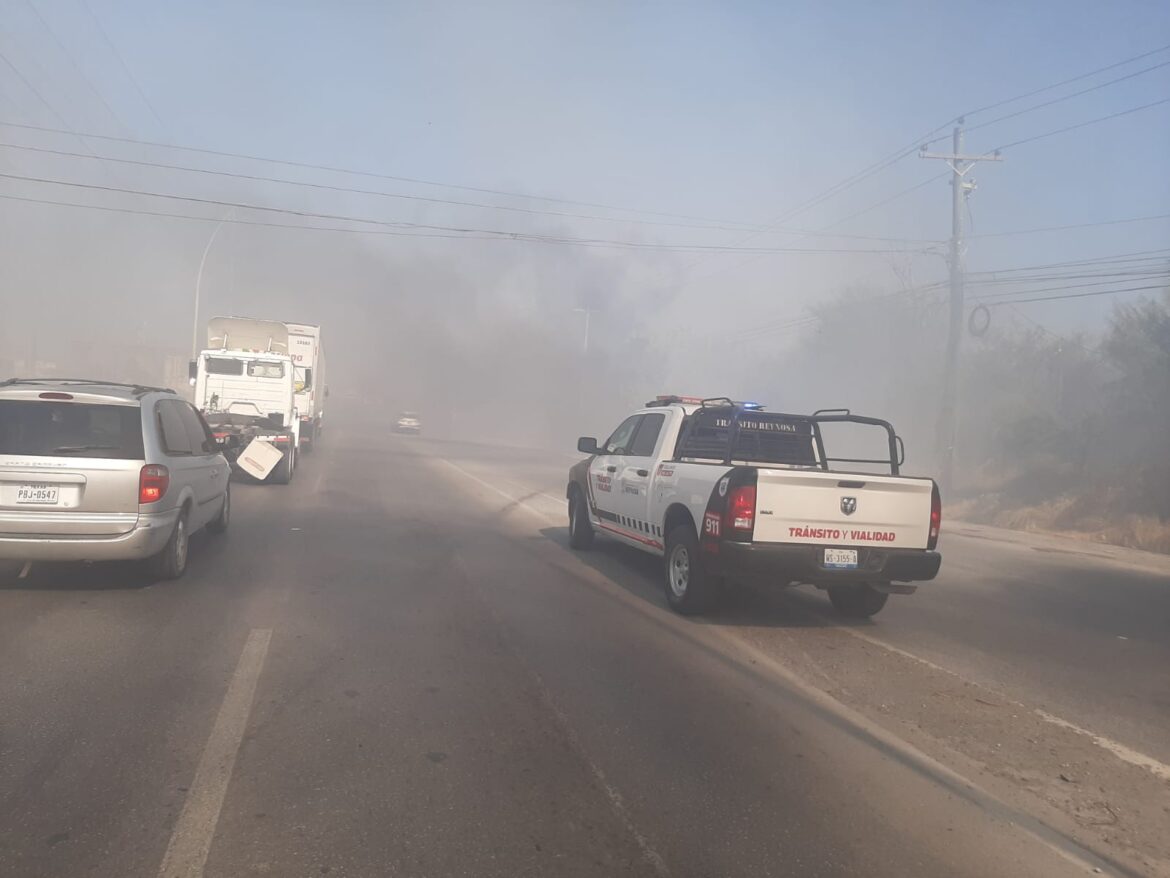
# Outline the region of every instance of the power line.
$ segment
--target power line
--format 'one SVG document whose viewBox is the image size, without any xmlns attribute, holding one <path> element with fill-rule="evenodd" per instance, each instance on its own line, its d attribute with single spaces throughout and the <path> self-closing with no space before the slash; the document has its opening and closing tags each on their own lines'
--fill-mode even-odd
<svg viewBox="0 0 1170 878">
<path fill-rule="evenodd" d="M 949 172 L 943 172 L 897 192 L 883 199 L 849 215 L 825 227 L 826 230 L 835 227 L 901 198 L 932 183 L 949 176 Z"/>
<path fill-rule="evenodd" d="M 305 218 L 357 223 L 399 229 L 413 229 L 451 233 L 450 237 L 461 239 L 482 234 L 482 240 L 508 240 L 581 246 L 672 252 L 688 252 L 729 249 L 721 246 L 628 241 L 608 239 L 575 238 L 500 230 L 377 220 L 344 215 L 314 212 L 124 188 L 72 182 L 1 173 L 1 178 L 101 191 L 160 198 L 231 208 L 260 211 Z M 368 234 L 371 230 L 275 224 L 125 208 L 5 195 L 0 196 L 6 198 L 33 203 L 208 222 L 222 222 L 296 229 L 345 232 Z M 731 252 L 826 254 L 884 254 L 891 251 L 880 249 L 841 248 L 729 248 Z"/>
<path fill-rule="evenodd" d="M 25 86 L 58 121 L 64 128 L 59 132 L 74 137 L 82 147 L 88 149 L 89 145 L 82 135 L 71 129 L 62 115 L 44 96 L 23 73 L 1 50 L 0 59 L 15 73 L 17 77 Z M 108 179 L 115 179 L 108 169 L 103 166 L 103 172 Z"/>
<path fill-rule="evenodd" d="M 975 285 L 1039 282 L 1035 280 L 1012 278 L 982 280 L 977 276 L 1009 273 L 1064 266 L 1075 267 L 1093 264 L 1114 264 L 1123 261 L 1165 260 L 1166 256 L 1141 256 L 1150 253 L 1170 253 L 1170 247 L 1162 250 L 1139 251 L 1091 259 L 1037 266 L 1028 266 L 969 273 L 967 283 Z M 780 331 L 818 321 L 822 318 L 817 314 L 800 317 L 777 315 L 779 319 L 755 326 L 736 334 L 716 333 L 702 337 L 735 339 L 761 337 L 769 334 L 773 331 Z M 859 302 L 865 304 L 903 298 L 945 288 L 948 281 L 939 281 L 867 297 Z M 1009 302 L 993 301 L 997 296 L 1030 295 L 1048 290 L 1014 290 L 1007 293 L 993 293 L 971 297 L 976 301 L 992 300 L 988 304 L 1013 304 Z M 1160 277 L 1161 273 L 1148 273 L 1142 272 L 1132 276 L 1143 277 Z M 1105 285 L 1108 281 L 1102 281 L 1088 286 Z M 1061 278 L 1049 276 L 1046 280 L 1057 280 Z M 943 299 L 929 304 L 934 305 L 941 304 Z M 1065 286 L 1053 289 L 1069 289 Z"/>
<path fill-rule="evenodd" d="M 1170 60 L 1160 63 L 1090 87 L 1018 110 L 966 128 L 967 132 L 980 129 L 1084 95 L 1120 82 L 1125 81 L 1161 68 L 1170 66 Z M 943 137 L 928 141 L 923 145 L 931 145 L 947 139 Z"/>
<path fill-rule="evenodd" d="M 995 148 L 996 152 L 1004 150 L 1099 123 L 1141 111 L 1170 102 L 1170 97 L 1159 100 L 1072 125 L 1001 145 Z"/>
<path fill-rule="evenodd" d="M 131 71 L 121 54 L 113 43 L 101 22 L 86 0 L 77 0 L 78 4 L 82 7 L 93 21 L 97 31 L 120 65 L 160 128 L 165 126 L 158 114 Z"/>
<path fill-rule="evenodd" d="M 1128 224 L 1141 222 L 1165 220 L 1170 219 L 1170 214 L 1162 214 L 1138 217 L 1083 223 L 996 232 L 984 233 L 967 236 L 972 239 L 978 238 L 1005 237 L 1038 233 L 1079 229 L 1104 226 Z"/>
<path fill-rule="evenodd" d="M 1159 248 L 1155 249 L 1140 250 L 1083 259 L 1016 267 L 1012 268 L 969 272 L 970 276 L 998 274 L 1075 266 L 1081 266 L 1097 264 L 1108 264 L 1124 262 L 1145 261 L 1164 258 L 1161 254 L 1170 253 L 1170 248 Z"/>
<path fill-rule="evenodd" d="M 1126 282 L 1122 280 L 1103 280 L 1094 282 L 1085 283 L 1063 284 L 1056 286 L 1025 290 L 1016 290 L 998 293 L 990 293 L 972 297 L 979 301 L 989 301 L 1023 294 L 1028 295 L 1044 292 L 1108 286 Z M 1135 276 L 1143 280 L 1162 279 L 1170 279 L 1170 271 L 1164 271 L 1145 274 Z"/>
<path fill-rule="evenodd" d="M 321 171 L 389 181 L 422 185 L 508 197 L 575 205 L 600 209 L 731 226 L 735 224 L 698 216 L 653 211 L 564 198 L 447 183 L 411 177 L 391 175 L 328 165 L 273 158 L 227 151 L 109 135 L 86 133 L 87 137 L 98 140 L 179 151 Z M 0 120 L 0 125 L 45 133 L 72 134 L 76 132 L 45 126 L 39 126 Z M 751 224 L 740 224 L 747 229 Z"/>
<path fill-rule="evenodd" d="M 950 120 L 926 133 L 906 147 L 898 150 L 828 189 L 784 215 L 778 222 L 783 222 L 804 209 L 820 203 L 871 174 L 883 169 L 912 154 L 923 144 L 923 140 L 936 134 L 953 124 Z M 960 119 L 966 116 L 971 116 L 1046 92 L 1143 59 L 1170 50 L 1170 43 L 1156 49 L 1127 58 L 1101 68 L 971 110 L 955 118 Z M 1159 64 L 1145 70 L 1125 76 L 1087 91 L 1127 79 L 1165 65 Z M 992 123 L 986 122 L 974 127 L 981 127 Z"/>
<path fill-rule="evenodd" d="M 49 35 L 57 47 L 66 58 L 70 64 L 119 127 L 128 130 L 124 124 L 94 84 L 77 63 L 69 51 L 60 40 L 56 33 L 42 15 L 32 0 L 25 0 L 26 4 Z"/>
<path fill-rule="evenodd" d="M 209 175 L 249 181 L 280 184 L 340 193 L 365 195 L 447 205 L 560 217 L 655 226 L 667 226 L 700 230 L 737 231 L 736 227 L 699 225 L 580 214 L 430 197 L 310 182 L 263 175 L 223 171 L 184 165 L 108 156 L 95 156 L 105 161 L 141 167 Z M 0 142 L 0 148 L 12 149 L 71 158 L 90 158 L 90 155 L 52 148 Z M 852 238 L 868 240 L 901 241 L 905 239 L 853 235 L 833 235 L 816 232 L 798 232 L 803 235 L 839 238 Z"/>
<path fill-rule="evenodd" d="M 1108 71 L 1170 50 L 1170 43 L 1155 49 L 1130 57 L 1100 68 L 1021 94 L 989 104 L 967 112 L 964 116 L 972 116 L 1070 84 L 1077 82 Z"/>
<path fill-rule="evenodd" d="M 998 305 L 1008 305 L 1060 300 L 1091 297 L 1152 290 L 1163 290 L 1167 288 L 1167 284 L 1156 284 L 1154 285 L 1130 287 L 1122 289 L 1103 290 L 1063 295 L 1024 298 L 1007 301 L 999 301 L 992 303 Z"/>
</svg>

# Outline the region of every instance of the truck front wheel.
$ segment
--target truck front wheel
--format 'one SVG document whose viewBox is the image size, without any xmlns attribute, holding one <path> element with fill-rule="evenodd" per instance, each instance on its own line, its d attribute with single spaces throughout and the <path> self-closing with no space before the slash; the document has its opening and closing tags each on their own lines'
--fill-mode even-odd
<svg viewBox="0 0 1170 878">
<path fill-rule="evenodd" d="M 829 599 L 835 610 L 842 616 L 853 618 L 869 618 L 879 612 L 885 605 L 889 597 L 888 593 L 878 591 L 868 584 L 828 587 Z"/>
<path fill-rule="evenodd" d="M 719 583 L 706 571 L 699 553 L 699 545 L 694 526 L 685 522 L 671 529 L 665 541 L 665 592 L 668 603 L 673 610 L 684 615 L 701 614 L 714 608 L 719 596 Z"/>
<path fill-rule="evenodd" d="M 589 518 L 588 508 L 580 490 L 574 490 L 568 504 L 569 526 L 569 543 L 571 548 L 582 550 L 591 548 L 594 538 L 594 531 Z"/>
</svg>

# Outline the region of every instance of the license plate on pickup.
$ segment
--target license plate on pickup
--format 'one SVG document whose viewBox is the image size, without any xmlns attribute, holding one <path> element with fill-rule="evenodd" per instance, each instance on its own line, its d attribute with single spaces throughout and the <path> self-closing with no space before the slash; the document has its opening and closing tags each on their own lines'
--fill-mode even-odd
<svg viewBox="0 0 1170 878">
<path fill-rule="evenodd" d="M 845 569 L 856 569 L 858 566 L 858 553 L 856 549 L 838 549 L 828 548 L 824 550 L 823 566 L 826 568 Z"/>
<path fill-rule="evenodd" d="M 56 505 L 59 501 L 59 486 L 54 484 L 33 483 L 18 486 L 16 494 L 16 504 L 41 505 Z"/>
</svg>

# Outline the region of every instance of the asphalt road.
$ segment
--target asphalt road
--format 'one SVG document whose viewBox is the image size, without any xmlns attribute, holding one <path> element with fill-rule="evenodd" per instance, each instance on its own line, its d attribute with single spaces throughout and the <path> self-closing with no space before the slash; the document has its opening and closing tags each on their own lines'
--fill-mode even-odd
<svg viewBox="0 0 1170 878">
<path fill-rule="evenodd" d="M 652 558 L 612 545 L 581 556 L 567 550 L 561 490 L 570 456 L 389 435 L 380 423 L 340 420 L 288 487 L 237 484 L 231 533 L 194 539 L 189 575 L 177 583 L 151 584 L 129 565 L 0 567 L 0 876 L 343 876 L 810 875 L 925 876 L 1159 874 L 1170 860 L 1142 819 L 1158 821 L 1159 766 L 1169 760 L 1170 566 L 1161 559 L 963 527 L 944 536 L 944 575 L 917 595 L 895 599 L 871 625 L 841 626 L 818 593 L 737 594 L 710 620 L 683 620 L 664 608 Z M 1050 770 L 1077 774 L 1064 784 L 1118 791 L 1105 805 L 1126 827 L 1102 829 L 1033 778 Z M 960 730 L 985 728 L 976 712 L 1002 709 L 991 730 L 974 742 Z M 1098 741 L 1041 717 L 1036 710 L 1100 736 Z M 994 738 L 1000 762 L 980 752 Z"/>
</svg>

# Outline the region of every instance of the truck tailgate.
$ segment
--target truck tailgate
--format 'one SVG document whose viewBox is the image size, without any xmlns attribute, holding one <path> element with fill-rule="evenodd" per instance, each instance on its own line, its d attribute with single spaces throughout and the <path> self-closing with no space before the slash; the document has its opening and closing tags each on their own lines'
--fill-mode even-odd
<svg viewBox="0 0 1170 878">
<path fill-rule="evenodd" d="M 930 479 L 760 468 L 758 472 L 754 541 L 758 543 L 798 543 L 839 546 L 868 546 L 915 549 L 926 549 L 928 541 L 933 483 Z"/>
</svg>

